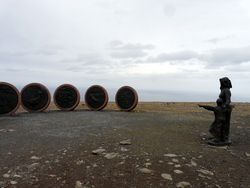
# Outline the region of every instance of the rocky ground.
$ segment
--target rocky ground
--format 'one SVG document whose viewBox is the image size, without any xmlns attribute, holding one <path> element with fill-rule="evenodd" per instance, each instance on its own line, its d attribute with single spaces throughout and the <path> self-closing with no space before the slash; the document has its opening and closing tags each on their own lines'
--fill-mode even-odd
<svg viewBox="0 0 250 188">
<path fill-rule="evenodd" d="M 53 104 L 45 111 L 40 113 L 28 113 L 20 108 L 18 112 L 9 116 L 0 116 L 0 187 L 42 187 L 103 188 L 123 188 L 194 187 L 212 187 L 217 188 L 240 187 L 245 188 L 250 187 L 250 125 L 249 121 L 250 115 L 250 103 L 236 103 L 232 114 L 231 129 L 232 146 L 228 147 L 212 147 L 207 145 L 207 140 L 210 136 L 207 129 L 213 120 L 213 113 L 197 106 L 198 103 L 182 103 L 164 102 L 146 103 L 140 102 L 134 111 L 128 112 L 119 111 L 115 104 L 110 102 L 103 111 L 91 111 L 82 102 L 75 111 L 66 112 L 58 110 Z"/>
</svg>

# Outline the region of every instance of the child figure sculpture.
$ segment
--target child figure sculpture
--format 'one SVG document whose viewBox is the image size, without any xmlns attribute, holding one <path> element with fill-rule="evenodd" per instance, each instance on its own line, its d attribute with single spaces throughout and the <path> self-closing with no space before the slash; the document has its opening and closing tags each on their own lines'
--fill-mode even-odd
<svg viewBox="0 0 250 188">
<path fill-rule="evenodd" d="M 223 100 L 220 98 L 216 100 L 217 106 L 211 106 L 203 105 L 199 105 L 199 107 L 202 107 L 207 110 L 213 111 L 214 113 L 215 118 L 209 129 L 209 131 L 213 136 L 214 137 L 210 140 L 209 140 L 208 144 L 218 146 L 228 145 L 232 142 L 227 139 L 225 134 L 226 118 L 227 109 L 226 108 L 223 104 Z"/>
</svg>

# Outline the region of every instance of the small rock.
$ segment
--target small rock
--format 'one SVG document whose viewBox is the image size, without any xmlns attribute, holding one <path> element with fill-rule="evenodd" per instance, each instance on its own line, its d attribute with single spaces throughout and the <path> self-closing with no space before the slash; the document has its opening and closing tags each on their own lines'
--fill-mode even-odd
<svg viewBox="0 0 250 188">
<path fill-rule="evenodd" d="M 118 156 L 118 153 L 109 153 L 104 156 L 104 157 L 108 159 L 112 159 Z"/>
<path fill-rule="evenodd" d="M 191 161 L 191 166 L 197 166 L 197 163 L 193 161 Z"/>
<path fill-rule="evenodd" d="M 199 172 L 198 176 L 204 178 L 211 179 L 211 178 L 200 173 Z"/>
<path fill-rule="evenodd" d="M 177 159 L 172 159 L 173 162 L 178 163 L 180 161 Z"/>
<path fill-rule="evenodd" d="M 19 178 L 23 177 L 20 175 L 14 175 L 14 177 Z"/>
<path fill-rule="evenodd" d="M 148 166 L 153 164 L 149 163 L 145 163 L 145 166 L 148 167 Z"/>
<path fill-rule="evenodd" d="M 36 156 L 32 156 L 31 159 L 34 160 L 39 160 L 40 158 Z"/>
<path fill-rule="evenodd" d="M 12 181 L 10 183 L 13 185 L 15 185 L 19 182 L 15 181 Z"/>
<path fill-rule="evenodd" d="M 53 178 L 53 177 L 57 177 L 57 175 L 51 174 L 52 175 L 48 175 Z"/>
<path fill-rule="evenodd" d="M 82 159 L 81 161 L 77 161 L 76 164 L 79 165 L 84 163 L 84 161 Z"/>
<path fill-rule="evenodd" d="M 181 166 L 182 165 L 179 164 L 175 165 L 175 168 L 180 168 Z"/>
<path fill-rule="evenodd" d="M 177 157 L 177 155 L 175 154 L 164 154 L 165 157 Z"/>
<path fill-rule="evenodd" d="M 123 145 L 131 145 L 132 144 L 130 139 L 122 141 L 118 144 Z"/>
<path fill-rule="evenodd" d="M 121 151 L 125 152 L 129 150 L 128 149 L 121 147 Z"/>
<path fill-rule="evenodd" d="M 124 161 L 120 162 L 119 161 L 118 165 L 121 165 L 125 163 Z"/>
<path fill-rule="evenodd" d="M 175 186 L 182 188 L 187 187 L 185 186 L 190 186 L 192 185 L 188 182 L 182 181 L 184 182 L 180 182 Z"/>
<path fill-rule="evenodd" d="M 39 163 L 34 163 L 32 164 L 27 166 L 27 168 L 33 168 L 39 165 Z"/>
<path fill-rule="evenodd" d="M 164 177 L 162 178 L 167 179 L 171 181 L 173 180 L 170 174 L 163 173 L 162 175 L 161 173 L 161 177 Z"/>
<path fill-rule="evenodd" d="M 3 177 L 6 178 L 10 178 L 10 174 L 4 174 Z"/>
<path fill-rule="evenodd" d="M 105 149 L 100 148 L 96 150 L 94 150 L 93 149 L 92 154 L 96 155 L 102 153 L 106 151 Z"/>
<path fill-rule="evenodd" d="M 250 154 L 246 153 L 245 153 L 247 157 L 250 157 Z"/>
<path fill-rule="evenodd" d="M 81 182 L 80 181 L 76 181 L 76 183 L 75 188 L 83 188 L 83 186 Z"/>
<path fill-rule="evenodd" d="M 142 168 L 138 170 L 141 170 L 139 171 L 145 174 L 153 173 L 154 171 L 155 170 L 151 170 L 147 168 Z"/>
<path fill-rule="evenodd" d="M 185 172 L 182 171 L 177 169 L 173 171 L 177 174 L 181 174 Z"/>
<path fill-rule="evenodd" d="M 197 170 L 197 171 L 207 175 L 214 175 L 214 173 L 210 171 L 204 169 L 201 169 Z"/>
</svg>

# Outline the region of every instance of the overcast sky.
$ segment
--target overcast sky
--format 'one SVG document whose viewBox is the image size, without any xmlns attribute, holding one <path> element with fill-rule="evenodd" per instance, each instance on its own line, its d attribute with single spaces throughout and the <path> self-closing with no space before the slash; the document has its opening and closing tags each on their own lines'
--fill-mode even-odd
<svg viewBox="0 0 250 188">
<path fill-rule="evenodd" d="M 64 83 L 72 84 L 79 88 L 87 88 L 97 83 L 108 89 L 117 90 L 124 85 L 128 85 L 138 90 L 140 100 L 165 101 L 215 101 L 219 93 L 219 78 L 227 76 L 232 82 L 232 101 L 241 102 L 250 102 L 250 0 L 244 0 L 110 0 L 45 0 L 41 1 L 27 0 L 0 0 L 0 81 L 8 82 L 20 88 L 32 82 L 39 82 L 50 88 L 55 88 Z M 192 97 L 188 98 L 192 93 L 196 93 Z M 84 95 L 84 91 L 79 91 Z"/>
</svg>

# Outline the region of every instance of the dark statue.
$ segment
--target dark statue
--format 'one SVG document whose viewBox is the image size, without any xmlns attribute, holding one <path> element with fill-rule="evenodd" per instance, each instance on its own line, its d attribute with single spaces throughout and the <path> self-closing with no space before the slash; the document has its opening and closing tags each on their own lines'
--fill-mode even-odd
<svg viewBox="0 0 250 188">
<path fill-rule="evenodd" d="M 39 84 L 33 83 L 32 83 L 23 88 L 21 95 L 22 104 L 25 109 L 32 112 L 37 111 L 39 111 L 47 107 L 48 105 L 48 100 L 50 103 L 50 97 L 48 92 L 45 87 Z"/>
<path fill-rule="evenodd" d="M 230 88 L 232 88 L 232 86 L 231 81 L 226 77 L 224 77 L 220 79 L 220 89 L 221 91 L 219 95 L 219 99 L 217 99 L 216 104 L 217 102 L 217 106 L 213 107 L 214 106 L 200 105 L 199 106 L 214 112 L 215 118 L 214 122 L 210 125 L 209 131 L 213 136 L 213 138 L 208 141 L 208 144 L 218 146 L 230 145 L 231 141 L 229 137 L 230 131 L 230 124 L 231 114 L 233 106 L 231 104 L 230 106 L 231 100 L 231 95 Z"/>
<path fill-rule="evenodd" d="M 106 90 L 102 87 L 98 85 L 93 85 L 95 86 L 92 86 L 86 91 L 85 96 L 85 100 L 86 104 L 90 109 L 95 110 L 100 110 L 107 106 L 108 100 L 108 94 Z"/>
<path fill-rule="evenodd" d="M 123 86 L 117 91 L 115 99 L 117 105 L 121 110 L 125 111 L 129 111 L 133 110 L 136 106 L 138 102 L 138 95 L 137 93 L 132 87 L 128 86 Z"/>
<path fill-rule="evenodd" d="M 14 86 L 12 86 L 2 82 L 1 84 L 0 82 L 0 114 L 11 114 L 15 111 L 16 111 L 19 106 L 18 107 L 19 100 L 18 95 L 18 91 L 15 90 Z"/>
<path fill-rule="evenodd" d="M 78 95 L 77 91 L 72 87 L 68 86 L 62 86 L 64 87 L 60 87 L 57 91 L 55 95 L 55 100 L 58 105 L 62 108 L 64 109 L 71 108 L 77 103 Z"/>
</svg>

